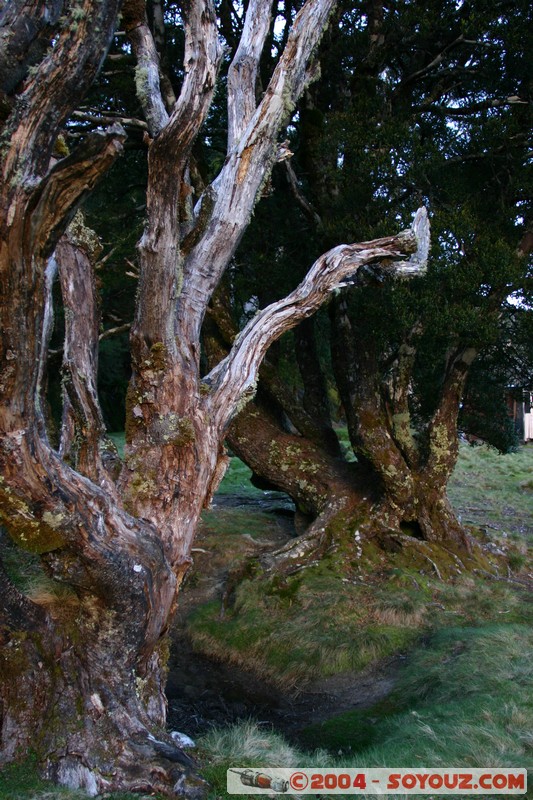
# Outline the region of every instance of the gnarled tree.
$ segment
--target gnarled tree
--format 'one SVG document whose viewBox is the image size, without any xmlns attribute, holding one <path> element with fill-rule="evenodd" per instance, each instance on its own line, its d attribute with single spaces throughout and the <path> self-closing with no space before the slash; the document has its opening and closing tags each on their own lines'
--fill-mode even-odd
<svg viewBox="0 0 533 800">
<path fill-rule="evenodd" d="M 307 536 L 279 557 L 296 556 L 286 567 L 297 569 L 304 554 L 324 552 L 330 536 L 360 535 L 396 549 L 401 546 L 466 551 L 471 544 L 445 493 L 458 453 L 458 421 L 464 389 L 474 359 L 508 339 L 509 294 L 524 295 L 531 275 L 531 85 L 527 83 L 532 5 L 504 2 L 496 8 L 482 2 L 433 4 L 411 2 L 392 7 L 374 1 L 366 6 L 366 24 L 355 24 L 353 4 L 344 5 L 342 25 L 330 28 L 323 42 L 322 80 L 305 91 L 293 140 L 294 159 L 274 176 L 275 192 L 249 233 L 239 256 L 254 278 L 234 277 L 234 320 L 253 296 L 269 295 L 272 287 L 261 280 L 265 262 L 274 263 L 280 284 L 291 270 L 302 269 L 303 253 L 327 248 L 341 231 L 351 230 L 353 238 L 377 236 L 386 215 L 402 214 L 414 195 L 431 205 L 435 244 L 427 278 L 404 285 L 379 280 L 377 273 L 366 284 L 332 299 L 324 332 L 332 348 L 323 347 L 318 361 L 311 318 L 285 348 L 285 361 L 274 352 L 263 368 L 256 398 L 232 424 L 227 438 L 233 450 L 261 477 L 290 494 L 309 525 Z M 343 408 L 356 466 L 342 460 L 328 416 L 328 400 L 321 371 L 330 356 L 330 378 Z M 214 360 L 230 341 L 232 321 L 226 303 L 214 300 L 206 340 Z M 468 421 L 463 409 L 460 422 L 479 435 L 471 402 Z M 347 69 L 338 71 L 332 54 L 343 56 Z M 294 374 L 295 392 L 279 375 Z M 279 237 L 271 247 L 273 229 Z"/>
<path fill-rule="evenodd" d="M 313 73 L 312 56 L 330 14 L 334 0 L 307 0 L 298 13 L 263 97 L 256 98 L 256 73 L 270 22 L 270 0 L 250 0 L 228 79 L 228 144 L 224 166 L 192 210 L 188 181 L 191 147 L 212 102 L 221 52 L 212 0 L 192 0 L 181 8 L 185 37 L 182 84 L 176 100 L 160 74 L 158 51 L 143 2 L 126 1 L 121 16 L 137 61 L 136 85 L 149 133 L 146 228 L 139 245 L 140 283 L 132 332 L 132 376 L 128 394 L 126 455 L 118 478 L 107 465 L 102 419 L 94 389 L 96 315 L 90 273 L 95 256 L 78 220 L 70 226 L 79 204 L 120 153 L 125 135 L 119 126 L 93 132 L 67 156 L 57 144 L 58 136 L 93 81 L 115 31 L 120 0 L 82 0 L 76 3 L 15 1 L 3 6 L 0 22 L 4 51 L 0 59 L 3 116 L 0 217 L 0 302 L 2 325 L 0 356 L 0 520 L 14 548 L 35 554 L 59 601 L 27 596 L 0 563 L 0 765 L 32 748 L 49 778 L 92 793 L 120 789 L 194 795 L 203 788 L 192 763 L 165 732 L 164 688 L 167 635 L 201 509 L 209 499 L 227 463 L 222 444 L 228 422 L 254 391 L 259 365 L 270 343 L 313 311 L 364 264 L 386 261 L 390 269 L 417 273 L 423 266 L 428 237 L 425 212 L 419 212 L 414 229 L 370 242 L 336 246 L 319 258 L 293 293 L 261 311 L 238 336 L 225 359 L 208 374 L 201 376 L 199 336 L 207 305 L 249 221 L 254 203 L 278 155 L 278 133 Z M 66 331 L 64 354 L 67 395 L 60 449 L 56 450 L 47 437 L 42 398 L 43 360 L 50 328 L 49 286 L 55 264 L 61 274 Z"/>
</svg>

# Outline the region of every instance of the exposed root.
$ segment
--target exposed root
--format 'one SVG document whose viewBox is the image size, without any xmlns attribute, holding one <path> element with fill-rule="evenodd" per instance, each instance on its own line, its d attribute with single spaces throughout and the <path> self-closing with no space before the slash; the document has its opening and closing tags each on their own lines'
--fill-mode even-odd
<svg viewBox="0 0 533 800">
<path fill-rule="evenodd" d="M 408 546 L 415 547 L 418 551 L 419 555 L 430 563 L 434 572 L 439 580 L 443 580 L 442 575 L 435 561 L 428 556 L 423 550 L 431 545 L 430 544 L 422 540 L 410 536 L 406 534 L 398 534 L 391 537 L 391 538 L 398 542 L 401 547 Z"/>
<path fill-rule="evenodd" d="M 209 788 L 207 782 L 199 775 L 197 763 L 171 740 L 166 742 L 150 734 L 140 737 L 134 737 L 124 744 L 124 750 L 111 774 L 104 776 L 99 768 L 83 763 L 79 755 L 72 753 L 49 761 L 44 771 L 44 777 L 58 784 L 75 790 L 82 789 L 90 796 L 96 796 L 104 792 L 122 791 L 152 793 L 157 793 L 169 797 L 180 797 L 189 800 L 203 800 Z"/>
<path fill-rule="evenodd" d="M 317 564 L 327 551 L 331 543 L 331 533 L 328 528 L 330 522 L 346 504 L 343 498 L 331 505 L 317 517 L 304 534 L 290 540 L 281 547 L 273 551 L 263 553 L 249 558 L 228 574 L 221 602 L 220 619 L 224 618 L 227 610 L 232 606 L 236 589 L 243 579 L 250 577 L 260 571 L 265 573 L 274 572 L 285 575 L 290 575 L 312 565 Z"/>
<path fill-rule="evenodd" d="M 276 571 L 287 575 L 304 568 L 312 557 L 314 561 L 319 561 L 324 555 L 331 543 L 332 535 L 329 526 L 332 521 L 346 504 L 345 498 L 341 498 L 335 502 L 331 503 L 316 519 L 309 527 L 305 533 L 295 539 L 291 540 L 282 547 L 272 552 L 263 555 L 260 559 L 261 564 L 265 571 Z"/>
<path fill-rule="evenodd" d="M 529 591 L 533 591 L 533 582 L 524 580 L 514 577 L 506 577 L 498 575 L 495 575 L 485 570 L 481 569 L 474 569 L 473 572 L 480 574 L 493 580 L 512 584 L 520 587 Z"/>
</svg>

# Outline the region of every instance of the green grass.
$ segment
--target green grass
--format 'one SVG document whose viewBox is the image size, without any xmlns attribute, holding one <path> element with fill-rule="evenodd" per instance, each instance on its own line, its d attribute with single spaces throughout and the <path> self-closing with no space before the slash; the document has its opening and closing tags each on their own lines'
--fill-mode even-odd
<svg viewBox="0 0 533 800">
<path fill-rule="evenodd" d="M 250 481 L 252 476 L 252 472 L 241 460 L 236 457 L 231 457 L 230 465 L 218 489 L 218 495 L 236 494 L 242 496 L 260 497 L 264 495 L 264 492 L 254 487 Z"/>
<path fill-rule="evenodd" d="M 447 583 L 400 563 L 396 570 L 373 576 L 372 581 L 365 585 L 343 577 L 350 569 L 330 557 L 298 574 L 283 580 L 269 576 L 258 576 L 243 580 L 236 590 L 233 604 L 221 618 L 221 602 L 215 599 L 192 612 L 188 622 L 189 632 L 196 649 L 253 670 L 285 687 L 305 685 L 308 681 L 344 672 L 360 670 L 389 656 L 407 651 L 432 630 L 460 625 L 511 623 L 531 624 L 533 607 L 527 594 L 504 581 L 499 582 L 466 573 Z"/>
<path fill-rule="evenodd" d="M 230 607 L 221 619 L 220 606 L 216 601 L 194 612 L 189 621 L 189 630 L 197 648 L 250 668 L 287 686 L 340 672 L 360 669 L 391 654 L 404 651 L 428 631 L 454 625 L 530 622 L 532 606 L 517 587 L 502 580 L 490 582 L 483 574 L 457 569 L 452 561 L 448 569 L 454 580 L 438 581 L 422 555 L 385 555 L 366 547 L 361 567 L 346 551 L 330 554 L 317 564 L 285 580 L 261 574 L 260 569 L 239 584 Z M 531 565 L 528 537 L 533 534 L 533 495 L 528 488 L 533 470 L 533 447 L 522 447 L 518 453 L 502 456 L 490 448 L 462 445 L 450 493 L 454 504 L 463 521 L 475 522 L 467 514 L 478 502 L 492 519 L 483 529 L 485 538 L 507 555 L 511 577 L 527 578 Z M 212 554 L 220 554 L 221 548 L 232 563 L 242 555 L 242 534 L 268 540 L 268 519 L 260 512 L 221 509 L 211 513 L 206 522 L 214 533 L 205 546 Z M 244 474 L 239 461 L 233 458 L 227 485 L 233 485 L 232 471 L 239 482 Z M 483 567 L 492 573 L 498 567 L 494 560 Z M 499 566 L 501 579 L 509 574 Z"/>
<path fill-rule="evenodd" d="M 284 687 L 303 687 L 307 682 L 344 672 L 357 671 L 385 658 L 412 649 L 421 638 L 438 629 L 466 625 L 512 623 L 531 624 L 533 605 L 521 585 L 507 581 L 508 568 L 494 559 L 474 564 L 475 571 L 458 566 L 450 554 L 435 547 L 411 548 L 396 554 L 384 553 L 369 542 L 363 548 L 362 558 L 343 546 L 296 574 L 286 577 L 265 573 L 258 562 L 250 562 L 251 573 L 240 575 L 230 601 L 222 608 L 221 593 L 193 609 L 187 621 L 188 634 L 197 650 L 254 671 Z M 215 563 L 224 583 L 228 571 L 246 555 L 245 540 L 267 541 L 270 529 L 264 527 L 266 516 L 243 509 L 215 510 L 207 515 L 208 539 L 201 534 L 200 545 L 208 551 L 197 564 L 199 578 Z M 507 552 L 512 577 L 524 578 L 531 567 L 530 554 L 523 539 L 493 537 L 495 544 Z M 437 560 L 447 579 L 442 581 L 431 566 Z"/>
<path fill-rule="evenodd" d="M 125 432 L 121 431 L 116 432 L 111 432 L 108 434 L 111 439 L 114 443 L 121 459 L 124 455 L 125 439 Z"/>
<path fill-rule="evenodd" d="M 511 536 L 525 536 L 531 539 L 533 534 L 533 445 L 522 446 L 516 453 L 502 455 L 493 449 L 484 445 L 474 447 L 463 444 L 460 449 L 460 453 L 457 465 L 448 487 L 450 499 L 460 515 L 463 524 L 481 527 Z"/>
<path fill-rule="evenodd" d="M 289 748 L 283 739 L 248 722 L 210 733 L 199 742 L 208 764 L 206 774 L 213 786 L 213 796 L 225 797 L 226 770 L 231 767 L 367 767 L 530 767 L 533 763 L 533 698 L 531 694 L 533 675 L 533 632 L 530 627 L 515 625 L 492 625 L 484 627 L 450 628 L 438 631 L 406 660 L 392 695 L 363 711 L 350 711 L 304 729 L 299 738 L 300 744 Z"/>
<path fill-rule="evenodd" d="M 230 766 L 528 766 L 533 764 L 533 670 L 532 601 L 520 583 L 506 582 L 507 571 L 494 581 L 479 573 L 450 568 L 451 579 L 439 580 L 427 559 L 415 554 L 385 554 L 366 546 L 362 563 L 345 552 L 330 552 L 321 562 L 285 579 L 255 571 L 240 581 L 222 616 L 220 592 L 192 611 L 186 625 L 197 649 L 251 669 L 287 688 L 346 671 L 358 671 L 394 654 L 403 656 L 394 691 L 371 708 L 338 715 L 303 730 L 297 746 L 251 722 L 209 733 L 200 743 L 199 754 L 214 797 L 225 797 L 226 769 Z M 461 446 L 458 465 L 450 485 L 450 497 L 464 524 L 484 529 L 484 539 L 507 552 L 511 578 L 525 579 L 533 572 L 530 547 L 533 528 L 533 446 L 522 447 L 518 453 L 502 457 L 488 448 Z M 206 511 L 195 557 L 196 571 L 188 578 L 187 591 L 194 592 L 208 565 L 222 580 L 233 567 L 263 549 L 272 549 L 285 538 L 286 524 L 272 515 L 245 507 Z M 32 763 L 10 766 L 0 773 L 0 800 L 80 800 L 82 793 L 58 789 L 40 780 Z M 249 484 L 249 470 L 234 458 L 220 490 L 221 494 L 264 495 Z M 36 566 L 32 557 L 19 568 L 19 586 L 27 589 L 35 578 Z M 110 794 L 112 800 L 133 800 L 133 794 Z"/>
<path fill-rule="evenodd" d="M 230 766 L 345 766 L 354 767 L 399 766 L 531 767 L 533 763 L 533 602 L 525 587 L 513 579 L 530 581 L 533 572 L 530 546 L 533 533 L 533 447 L 524 447 L 516 454 L 501 456 L 488 448 L 461 446 L 458 465 L 450 488 L 451 499 L 463 522 L 482 529 L 482 539 L 505 551 L 510 566 L 492 580 L 479 571 L 461 570 L 442 581 L 421 561 L 364 549 L 364 570 L 358 570 L 341 554 L 329 554 L 322 562 L 282 581 L 260 574 L 242 583 L 235 592 L 234 603 L 221 621 L 216 600 L 192 616 L 189 624 L 200 648 L 212 649 L 224 658 L 256 669 L 288 686 L 347 669 L 356 670 L 374 664 L 389 653 L 404 653 L 393 692 L 368 709 L 347 712 L 306 728 L 288 753 L 269 733 L 248 724 L 210 733 L 201 743 L 216 797 L 225 797 L 226 769 Z M 249 745 L 256 735 L 262 744 L 255 753 Z"/>
<path fill-rule="evenodd" d="M 453 628 L 436 632 L 426 644 L 414 652 L 401 672 L 393 695 L 365 711 L 351 711 L 305 729 L 301 735 L 299 748 L 285 749 L 283 740 L 247 723 L 208 734 L 200 743 L 209 761 L 209 775 L 217 795 L 224 796 L 225 770 L 232 766 L 397 767 L 528 767 L 533 765 L 533 699 L 531 693 L 533 674 L 533 630 L 524 626 L 495 625 L 479 628 Z"/>
<path fill-rule="evenodd" d="M 255 671 L 285 687 L 300 686 L 307 681 L 343 672 L 362 669 L 370 663 L 410 647 L 425 627 L 427 614 L 423 606 L 429 589 L 410 595 L 401 578 L 398 589 L 400 599 L 396 609 L 379 589 L 379 584 L 367 586 L 355 583 L 349 578 L 351 567 L 343 563 L 343 554 L 329 555 L 319 563 L 295 575 L 286 578 L 259 574 L 242 580 L 237 587 L 233 602 L 222 617 L 220 601 L 214 600 L 193 612 L 189 620 L 189 632 L 196 648 Z"/>
<path fill-rule="evenodd" d="M 392 766 L 399 764 L 414 766 L 523 766 L 533 762 L 533 698 L 530 693 L 533 677 L 533 631 L 525 625 L 490 625 L 476 628 L 453 628 L 437 631 L 424 646 L 413 652 L 400 673 L 394 692 L 383 702 L 363 712 L 350 712 L 333 718 L 322 724 L 308 727 L 303 737 L 309 746 L 320 744 L 333 752 L 349 752 L 352 766 Z"/>
</svg>

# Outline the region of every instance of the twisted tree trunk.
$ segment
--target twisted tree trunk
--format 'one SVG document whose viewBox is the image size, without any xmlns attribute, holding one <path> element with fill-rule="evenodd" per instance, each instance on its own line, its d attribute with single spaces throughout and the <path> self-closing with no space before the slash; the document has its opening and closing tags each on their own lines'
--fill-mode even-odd
<svg viewBox="0 0 533 800">
<path fill-rule="evenodd" d="M 95 793 L 122 789 L 194 796 L 203 790 L 194 765 L 165 732 L 164 688 L 167 637 L 201 509 L 214 490 L 227 462 L 221 446 L 229 421 L 253 393 L 260 364 L 269 345 L 284 332 L 311 315 L 328 296 L 363 265 L 386 260 L 391 268 L 410 272 L 423 270 L 427 239 L 426 215 L 420 212 L 413 230 L 371 242 L 336 247 L 317 260 L 300 286 L 286 298 L 262 310 L 237 337 L 226 357 L 203 378 L 199 366 L 199 335 L 207 305 L 247 225 L 258 193 L 276 158 L 278 132 L 309 77 L 308 64 L 333 6 L 332 0 L 308 0 L 297 15 L 285 49 L 261 102 L 255 100 L 255 79 L 270 2 L 250 1 L 229 85 L 230 134 L 226 163 L 200 201 L 181 248 L 180 206 L 192 143 L 210 107 L 220 55 L 214 8 L 210 0 L 195 0 L 186 7 L 184 81 L 174 108 L 168 110 L 159 88 L 157 52 L 142 3 L 126 2 L 123 16 L 138 60 L 137 87 L 151 135 L 146 229 L 139 246 L 140 278 L 136 316 L 132 330 L 132 379 L 128 394 L 126 459 L 116 483 L 102 456 L 103 425 L 95 388 L 97 311 L 93 296 L 90 258 L 66 230 L 84 196 L 120 153 L 125 134 L 118 128 L 94 134 L 69 155 L 51 165 L 51 154 L 62 125 L 94 78 L 113 33 L 120 3 L 112 0 L 87 0 L 64 8 L 54 27 L 54 43 L 20 89 L 10 89 L 12 109 L 3 131 L 0 198 L 0 310 L 2 321 L 0 353 L 0 520 L 13 548 L 35 554 L 46 590 L 31 596 L 17 587 L 6 561 L 0 572 L 0 765 L 32 748 L 45 774 L 61 783 Z M 68 394 L 59 453 L 47 439 L 41 400 L 44 357 L 49 328 L 46 274 L 55 249 L 66 309 L 71 315 L 65 346 Z M 19 35 L 10 13 L 3 11 L 0 22 L 14 38 Z M 41 19 L 41 3 L 24 3 L 27 17 Z M 18 42 L 25 53 L 31 45 L 31 36 Z"/>
<path fill-rule="evenodd" d="M 383 377 L 383 370 L 372 342 L 357 341 L 345 303 L 341 298 L 333 308 L 333 357 L 336 379 L 347 418 L 350 439 L 358 458 L 363 461 L 379 483 L 381 497 L 366 528 L 367 534 L 379 537 L 403 532 L 425 541 L 442 543 L 463 550 L 469 550 L 469 542 L 447 499 L 447 485 L 456 463 L 458 452 L 457 416 L 468 368 L 475 356 L 475 350 L 471 348 L 450 353 L 445 379 L 435 406 L 435 411 L 426 429 L 415 438 L 416 425 L 412 420 L 409 396 L 416 345 L 408 339 L 401 345 L 394 361 L 389 367 L 387 381 Z"/>
</svg>

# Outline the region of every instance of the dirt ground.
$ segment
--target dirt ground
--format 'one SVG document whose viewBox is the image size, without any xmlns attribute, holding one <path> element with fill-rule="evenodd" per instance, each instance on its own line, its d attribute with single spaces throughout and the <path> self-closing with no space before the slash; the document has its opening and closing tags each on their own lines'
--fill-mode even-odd
<svg viewBox="0 0 533 800">
<path fill-rule="evenodd" d="M 400 661 L 391 659 L 365 672 L 332 676 L 312 684 L 296 696 L 284 693 L 275 687 L 269 686 L 250 672 L 196 655 L 186 640 L 178 638 L 175 642 L 175 656 L 167 688 L 169 704 L 168 721 L 170 728 L 182 731 L 193 737 L 203 734 L 211 728 L 231 724 L 244 719 L 252 719 L 283 733 L 292 739 L 297 739 L 299 731 L 311 723 L 320 722 L 348 710 L 368 708 L 391 693 Z"/>
<path fill-rule="evenodd" d="M 185 585 L 180 598 L 180 605 L 173 633 L 173 643 L 167 689 L 169 727 L 186 733 L 194 738 L 213 728 L 251 719 L 283 733 L 291 739 L 297 740 L 299 731 L 310 724 L 323 721 L 344 711 L 367 708 L 388 695 L 393 689 L 401 659 L 390 659 L 364 672 L 336 675 L 316 681 L 297 694 L 283 691 L 251 673 L 234 665 L 228 665 L 194 652 L 186 634 L 185 618 L 196 606 L 220 596 L 227 576 L 227 562 L 220 562 L 202 549 L 203 539 L 201 530 L 197 542 L 198 580 Z M 217 500 L 218 508 L 245 506 L 252 511 L 260 510 L 273 515 L 268 537 L 248 538 L 244 553 L 251 556 L 280 547 L 295 533 L 286 501 L 276 496 L 262 500 L 229 496 Z"/>
</svg>

